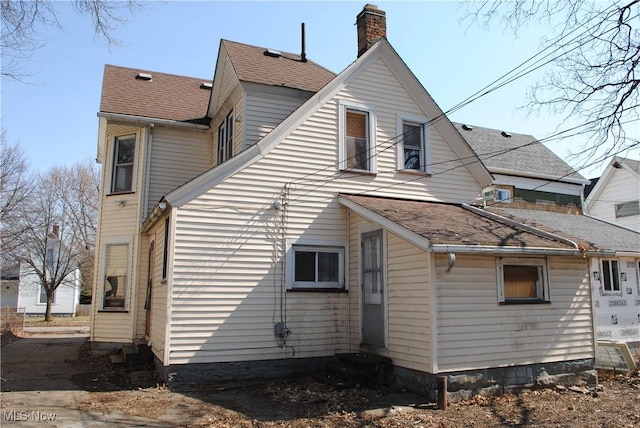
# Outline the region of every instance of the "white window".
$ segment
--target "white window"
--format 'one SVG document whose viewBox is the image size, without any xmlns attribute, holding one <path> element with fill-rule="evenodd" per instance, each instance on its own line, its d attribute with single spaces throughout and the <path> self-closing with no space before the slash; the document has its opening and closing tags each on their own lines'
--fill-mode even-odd
<svg viewBox="0 0 640 428">
<path fill-rule="evenodd" d="M 398 148 L 398 169 L 406 171 L 415 170 L 430 173 L 430 157 L 428 139 L 429 141 L 428 127 L 424 126 L 428 119 L 402 115 L 398 115 L 397 131 L 399 135 Z"/>
<path fill-rule="evenodd" d="M 496 189 L 494 195 L 494 200 L 495 202 L 499 202 L 510 203 L 511 201 L 511 191 L 507 189 Z"/>
<path fill-rule="evenodd" d="M 375 121 L 373 108 L 363 105 L 340 102 L 339 127 L 339 136 L 340 148 L 339 153 L 340 159 L 340 170 L 346 170 L 376 172 L 376 162 Z"/>
<path fill-rule="evenodd" d="M 536 303 L 549 301 L 549 292 L 547 268 L 545 259 L 537 258 L 505 258 L 499 260 L 498 267 L 499 297 L 499 303 Z"/>
<path fill-rule="evenodd" d="M 45 304 L 47 303 L 47 299 L 46 290 L 44 286 L 40 285 L 40 290 L 38 298 L 38 304 Z M 55 304 L 57 290 L 54 290 L 53 294 L 52 303 L 53 304 Z"/>
<path fill-rule="evenodd" d="M 617 218 L 636 215 L 640 215 L 640 201 L 636 200 L 637 201 L 632 201 L 623 203 L 615 204 L 615 217 Z"/>
<path fill-rule="evenodd" d="M 134 168 L 136 139 L 135 135 L 124 137 L 116 137 L 114 140 L 114 153 L 112 173 L 111 193 L 121 193 L 132 192 L 134 189 Z"/>
<path fill-rule="evenodd" d="M 601 265 L 601 272 L 600 279 L 603 291 L 608 292 L 613 292 L 618 293 L 621 291 L 620 278 L 620 274 L 619 265 L 617 260 L 602 260 Z"/>
<path fill-rule="evenodd" d="M 105 270 L 103 286 L 103 292 L 102 309 L 118 309 L 123 310 L 127 308 L 127 299 L 129 284 L 128 262 L 129 258 L 129 243 L 115 243 L 113 244 L 107 244 L 105 248 Z"/>
<path fill-rule="evenodd" d="M 345 246 L 319 245 L 307 245 L 295 244 L 290 246 L 287 257 L 287 285 L 289 289 L 345 289 L 344 273 L 345 257 Z"/>
<path fill-rule="evenodd" d="M 220 164 L 232 157 L 234 130 L 234 120 L 233 111 L 231 111 L 222 122 L 218 128 L 218 137 L 217 160 L 217 164 Z"/>
</svg>

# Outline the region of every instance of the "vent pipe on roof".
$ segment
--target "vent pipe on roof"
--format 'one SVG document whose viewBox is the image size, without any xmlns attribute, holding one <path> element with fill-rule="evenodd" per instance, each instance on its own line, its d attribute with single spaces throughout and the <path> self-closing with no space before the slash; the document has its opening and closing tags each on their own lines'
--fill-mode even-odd
<svg viewBox="0 0 640 428">
<path fill-rule="evenodd" d="M 306 53 L 305 32 L 305 23 L 301 23 L 301 61 L 303 62 L 307 62 Z"/>
</svg>

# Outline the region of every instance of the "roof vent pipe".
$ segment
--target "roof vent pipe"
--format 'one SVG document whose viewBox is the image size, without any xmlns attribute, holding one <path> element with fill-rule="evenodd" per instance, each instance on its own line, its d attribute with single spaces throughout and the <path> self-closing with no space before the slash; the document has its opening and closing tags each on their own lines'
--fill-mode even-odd
<svg viewBox="0 0 640 428">
<path fill-rule="evenodd" d="M 306 54 L 305 31 L 305 23 L 301 23 L 301 61 L 303 62 L 307 62 Z"/>
</svg>

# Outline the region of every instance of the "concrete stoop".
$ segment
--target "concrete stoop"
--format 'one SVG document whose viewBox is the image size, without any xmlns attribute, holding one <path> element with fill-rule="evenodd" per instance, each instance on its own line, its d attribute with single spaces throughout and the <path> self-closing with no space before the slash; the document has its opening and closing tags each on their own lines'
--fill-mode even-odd
<svg viewBox="0 0 640 428">
<path fill-rule="evenodd" d="M 116 365 L 121 364 L 130 364 L 135 365 L 153 361 L 153 355 L 150 346 L 143 341 L 137 340 L 132 343 L 128 343 L 122 344 L 116 352 L 111 354 L 110 357 L 112 364 Z"/>
<path fill-rule="evenodd" d="M 388 358 L 376 355 L 365 353 L 347 353 L 336 355 L 338 361 L 328 364 L 322 380 L 329 383 L 336 388 L 351 388 L 369 384 L 380 387 L 388 386 L 388 378 L 392 370 L 392 360 Z"/>
</svg>

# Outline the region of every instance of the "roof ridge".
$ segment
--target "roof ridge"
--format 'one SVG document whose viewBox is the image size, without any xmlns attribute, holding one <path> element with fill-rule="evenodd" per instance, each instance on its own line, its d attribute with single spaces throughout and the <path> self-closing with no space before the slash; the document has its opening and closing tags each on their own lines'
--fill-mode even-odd
<svg viewBox="0 0 640 428">
<path fill-rule="evenodd" d="M 169 76 L 187 79 L 211 82 L 214 79 L 206 78 L 202 78 L 190 76 L 164 72 L 151 70 L 137 67 L 130 67 L 124 66 L 105 63 L 105 67 L 117 68 L 124 70 L 129 70 L 142 72 L 146 72 L 160 75 Z"/>
</svg>

